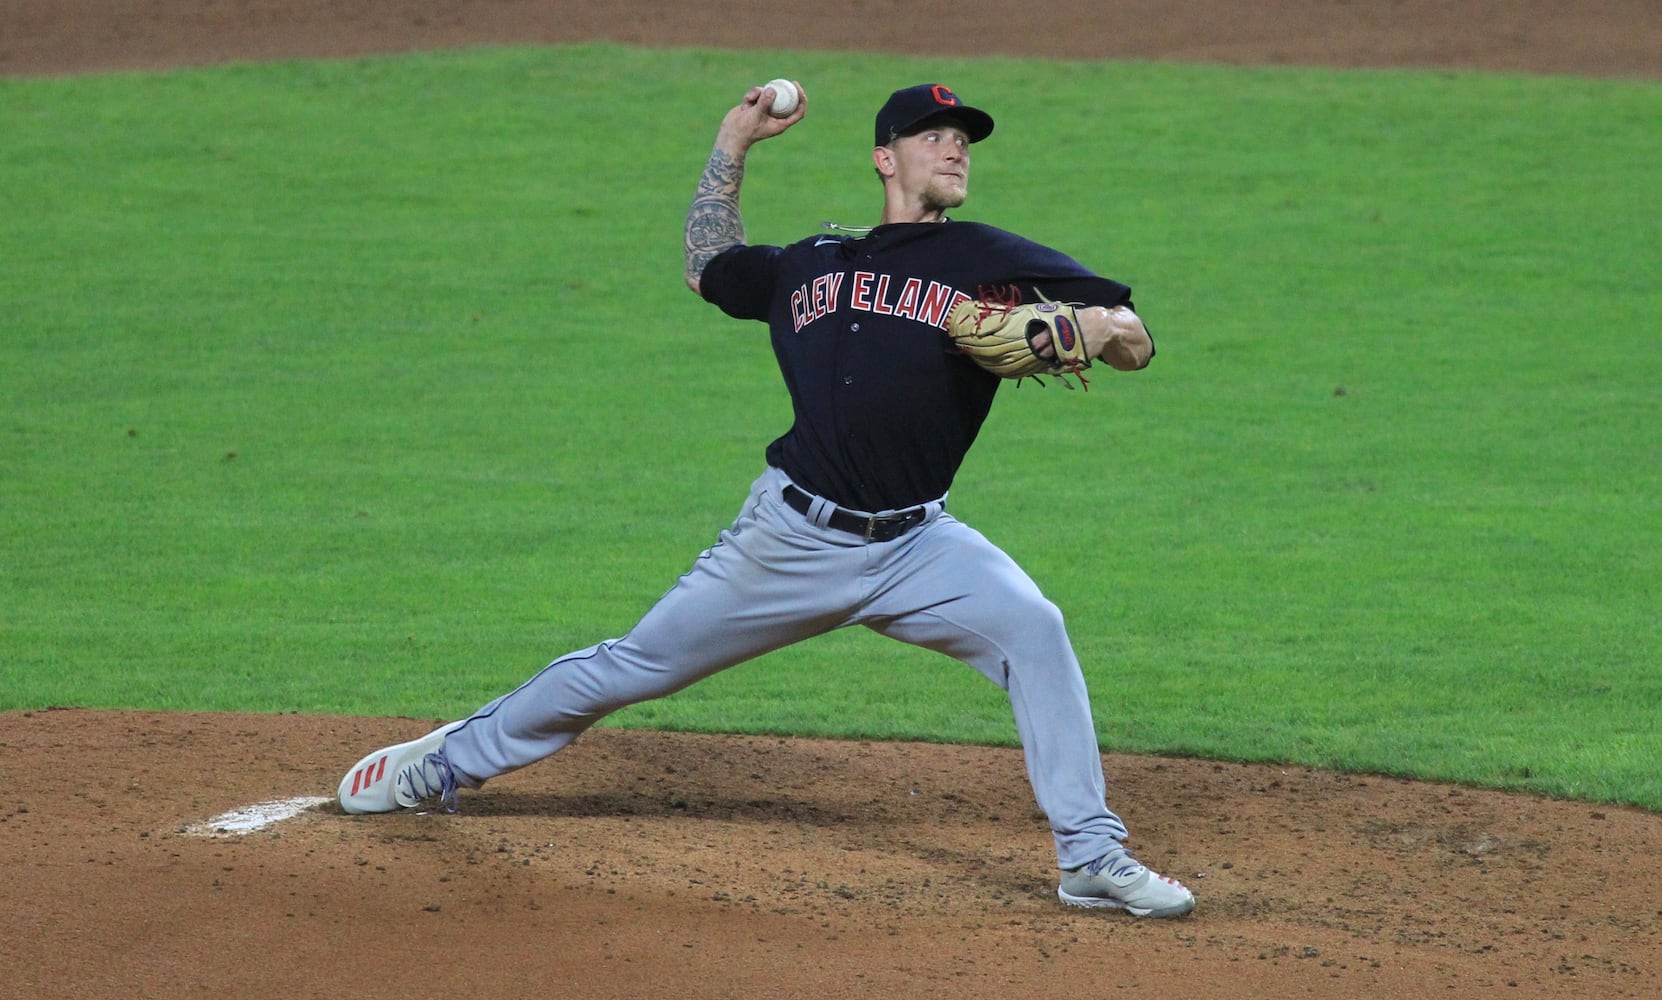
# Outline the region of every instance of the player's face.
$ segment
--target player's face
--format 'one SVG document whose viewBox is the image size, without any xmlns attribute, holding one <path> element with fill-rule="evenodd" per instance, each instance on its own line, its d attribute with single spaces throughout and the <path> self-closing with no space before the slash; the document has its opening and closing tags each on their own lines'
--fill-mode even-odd
<svg viewBox="0 0 1662 1000">
<path fill-rule="evenodd" d="M 966 200 L 970 161 L 970 142 L 967 134 L 955 125 L 943 124 L 911 135 L 896 139 L 890 147 L 895 157 L 896 177 L 904 191 L 915 196 L 926 211 L 941 211 L 959 206 Z"/>
</svg>

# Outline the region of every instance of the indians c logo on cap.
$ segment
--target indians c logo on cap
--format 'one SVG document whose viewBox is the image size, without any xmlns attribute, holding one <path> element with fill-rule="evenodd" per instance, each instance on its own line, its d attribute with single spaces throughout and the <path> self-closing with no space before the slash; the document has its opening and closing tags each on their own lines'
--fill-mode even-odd
<svg viewBox="0 0 1662 1000">
<path fill-rule="evenodd" d="M 943 85 L 935 85 L 931 87 L 931 95 L 937 104 L 950 107 L 959 105 L 959 100 L 951 89 Z"/>
</svg>

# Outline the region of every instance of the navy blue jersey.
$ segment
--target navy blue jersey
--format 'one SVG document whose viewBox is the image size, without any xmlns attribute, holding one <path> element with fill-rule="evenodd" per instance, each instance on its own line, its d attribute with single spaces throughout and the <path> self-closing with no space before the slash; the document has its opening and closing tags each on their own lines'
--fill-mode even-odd
<svg viewBox="0 0 1662 1000">
<path fill-rule="evenodd" d="M 944 325 L 956 301 L 1013 285 L 1027 303 L 1044 297 L 1099 306 L 1131 305 L 1129 287 L 1095 275 L 1067 255 L 995 227 L 973 222 L 883 224 L 864 236 L 820 235 L 786 247 L 736 246 L 712 259 L 700 277 L 702 296 L 731 316 L 768 322 L 774 350 L 793 405 L 794 425 L 767 448 L 766 458 L 804 488 L 846 507 L 872 512 L 911 507 L 944 496 L 987 415 L 1001 380 L 951 348 Z"/>
</svg>

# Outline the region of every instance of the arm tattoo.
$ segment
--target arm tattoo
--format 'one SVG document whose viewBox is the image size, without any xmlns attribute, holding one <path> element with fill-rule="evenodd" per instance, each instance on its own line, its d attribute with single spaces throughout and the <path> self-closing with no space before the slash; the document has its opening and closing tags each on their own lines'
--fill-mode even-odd
<svg viewBox="0 0 1662 1000">
<path fill-rule="evenodd" d="M 721 149 L 712 152 L 687 215 L 685 234 L 686 273 L 689 282 L 697 280 L 710 260 L 723 251 L 744 241 L 744 227 L 738 201 L 744 170 L 742 159 L 734 159 Z"/>
</svg>

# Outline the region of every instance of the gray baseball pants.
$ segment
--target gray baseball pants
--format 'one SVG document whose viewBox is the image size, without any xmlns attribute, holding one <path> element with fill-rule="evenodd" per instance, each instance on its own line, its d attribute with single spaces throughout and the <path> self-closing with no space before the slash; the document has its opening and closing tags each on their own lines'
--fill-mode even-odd
<svg viewBox="0 0 1662 1000">
<path fill-rule="evenodd" d="M 445 752 L 461 786 L 469 788 L 557 753 L 609 712 L 667 695 L 729 667 L 830 630 L 855 625 L 965 661 L 1008 693 L 1034 797 L 1051 824 L 1060 868 L 1075 869 L 1105 854 L 1128 835 L 1121 819 L 1106 807 L 1104 776 L 1086 687 L 1060 612 L 1011 558 L 975 530 L 931 503 L 924 523 L 891 542 L 870 542 L 825 524 L 830 505 L 816 501 L 806 517 L 782 502 L 786 474 L 770 467 L 755 483 L 736 520 L 625 636 L 562 656 L 514 690 L 485 705 L 445 739 Z"/>
</svg>

